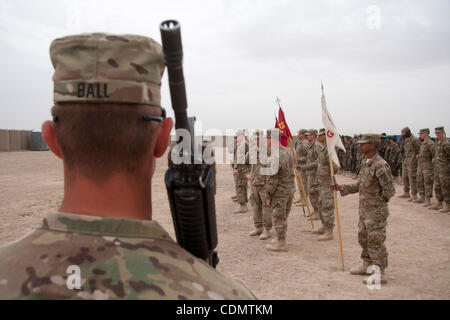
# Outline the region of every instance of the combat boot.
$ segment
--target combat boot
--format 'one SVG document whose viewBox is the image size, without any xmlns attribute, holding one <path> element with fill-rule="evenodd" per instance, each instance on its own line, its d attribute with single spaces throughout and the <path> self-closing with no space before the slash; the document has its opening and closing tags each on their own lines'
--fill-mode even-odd
<svg viewBox="0 0 450 320">
<path fill-rule="evenodd" d="M 232 213 L 238 214 L 239 213 L 244 213 L 248 212 L 247 204 L 246 203 L 244 204 L 239 206 L 239 208 Z"/>
<path fill-rule="evenodd" d="M 264 228 L 261 227 L 257 228 L 253 231 L 249 233 L 249 236 L 259 236 L 262 232 L 263 234 L 263 229 Z"/>
<path fill-rule="evenodd" d="M 431 205 L 431 198 L 427 197 L 426 199 L 425 197 L 425 202 L 424 207 L 430 207 Z"/>
<path fill-rule="evenodd" d="M 425 201 L 425 199 L 423 195 L 420 195 L 420 198 L 417 199 L 412 202 L 416 203 L 424 203 Z"/>
<path fill-rule="evenodd" d="M 264 228 L 262 232 L 262 233 L 259 238 L 261 239 L 259 240 L 265 240 L 271 237 L 270 230 L 266 228 Z"/>
<path fill-rule="evenodd" d="M 233 200 L 237 200 L 237 196 L 235 195 L 234 195 L 230 198 Z"/>
<path fill-rule="evenodd" d="M 402 198 L 406 198 L 404 199 L 410 198 L 410 194 L 406 192 L 405 192 L 401 195 L 397 197 Z"/>
<path fill-rule="evenodd" d="M 272 240 L 273 244 L 267 245 L 265 248 L 266 250 L 271 251 L 276 251 L 287 252 L 288 250 L 285 239 L 273 239 L 277 241 L 273 241 Z"/>
<path fill-rule="evenodd" d="M 438 201 L 434 206 L 429 207 L 430 210 L 439 210 L 443 208 L 442 205 L 442 201 Z"/>
<path fill-rule="evenodd" d="M 325 227 L 325 233 L 322 235 L 318 237 L 318 241 L 325 241 L 332 240 L 334 238 L 333 235 L 333 229 L 328 227 Z"/>
<path fill-rule="evenodd" d="M 316 230 L 314 230 L 310 233 L 314 234 L 318 234 L 321 235 L 325 233 L 326 232 L 326 228 L 323 224 L 322 227 Z"/>
<path fill-rule="evenodd" d="M 386 275 L 385 268 L 380 268 L 380 284 L 385 284 L 387 283 L 387 279 Z M 365 280 L 362 280 L 362 283 L 366 285 L 367 285 L 367 279 L 363 279 Z"/>
<path fill-rule="evenodd" d="M 443 204 L 443 208 L 438 212 L 445 213 L 449 213 L 450 211 L 449 203 L 445 202 Z"/>
<path fill-rule="evenodd" d="M 350 274 L 355 275 L 368 275 L 367 270 L 367 269 L 371 264 L 367 261 L 364 260 L 362 265 L 358 267 L 355 267 L 350 270 Z"/>
<path fill-rule="evenodd" d="M 417 200 L 417 195 L 415 195 L 413 194 L 410 199 L 406 200 L 409 202 L 415 202 L 413 201 Z"/>
</svg>

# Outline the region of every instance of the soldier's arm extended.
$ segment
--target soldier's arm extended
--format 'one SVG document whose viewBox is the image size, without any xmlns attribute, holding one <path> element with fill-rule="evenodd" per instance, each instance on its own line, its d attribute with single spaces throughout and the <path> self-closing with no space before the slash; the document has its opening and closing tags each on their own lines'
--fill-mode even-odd
<svg viewBox="0 0 450 320">
<path fill-rule="evenodd" d="M 342 185 L 340 191 L 341 196 L 345 196 L 349 194 L 351 194 L 358 193 L 359 191 L 360 182 L 359 181 L 353 184 Z"/>
</svg>

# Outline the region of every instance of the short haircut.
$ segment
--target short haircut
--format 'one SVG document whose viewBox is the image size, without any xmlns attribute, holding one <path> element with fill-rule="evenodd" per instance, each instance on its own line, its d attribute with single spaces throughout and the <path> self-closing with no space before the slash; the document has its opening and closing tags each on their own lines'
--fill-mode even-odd
<svg viewBox="0 0 450 320">
<path fill-rule="evenodd" d="M 134 104 L 63 103 L 55 105 L 52 109 L 52 113 L 55 123 L 55 135 L 63 156 L 65 164 L 72 174 L 80 174 L 99 183 L 106 181 L 113 173 L 120 172 L 128 174 L 133 173 L 142 163 L 144 157 L 147 153 L 151 144 L 156 126 L 154 121 L 144 121 L 142 117 L 150 113 L 147 106 Z"/>
</svg>

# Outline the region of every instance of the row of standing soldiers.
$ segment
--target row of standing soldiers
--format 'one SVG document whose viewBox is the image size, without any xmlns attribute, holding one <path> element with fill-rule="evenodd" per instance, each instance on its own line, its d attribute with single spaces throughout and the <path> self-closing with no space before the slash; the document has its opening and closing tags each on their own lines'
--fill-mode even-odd
<svg viewBox="0 0 450 320">
<path fill-rule="evenodd" d="M 406 126 L 401 132 L 401 137 L 398 142 L 396 136 L 386 136 L 386 134 L 381 134 L 381 142 L 379 148 L 379 155 L 389 164 L 393 176 L 399 178 L 401 184 L 403 184 L 404 193 L 398 197 L 408 199 L 409 202 L 420 203 L 432 210 L 439 210 L 443 213 L 450 212 L 449 206 L 450 202 L 450 142 L 445 136 L 445 132 L 444 127 L 435 127 L 435 133 L 438 138 L 430 138 L 430 129 L 426 128 L 419 130 L 419 139 L 411 134 L 411 130 Z M 338 149 L 338 155 L 342 168 L 344 174 L 357 175 L 361 167 L 361 161 L 364 157 L 356 146 L 361 136 L 354 136 L 354 138 L 343 136 L 342 139 L 347 152 Z M 436 203 L 432 206 L 431 199 L 433 196 L 433 186 Z"/>
</svg>

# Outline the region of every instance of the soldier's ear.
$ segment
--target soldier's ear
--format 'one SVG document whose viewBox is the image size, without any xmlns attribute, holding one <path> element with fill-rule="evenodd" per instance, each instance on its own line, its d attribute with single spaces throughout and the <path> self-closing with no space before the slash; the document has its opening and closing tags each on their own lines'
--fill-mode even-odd
<svg viewBox="0 0 450 320">
<path fill-rule="evenodd" d="M 62 154 L 56 139 L 54 127 L 54 122 L 47 120 L 42 125 L 42 134 L 45 141 L 48 146 L 53 153 L 58 157 L 62 159 Z"/>
<path fill-rule="evenodd" d="M 171 118 L 166 118 L 161 122 L 161 126 L 157 136 L 156 139 L 155 147 L 154 152 L 154 156 L 158 158 L 162 156 L 165 152 L 169 143 L 170 133 L 173 127 L 173 119 Z"/>
</svg>

